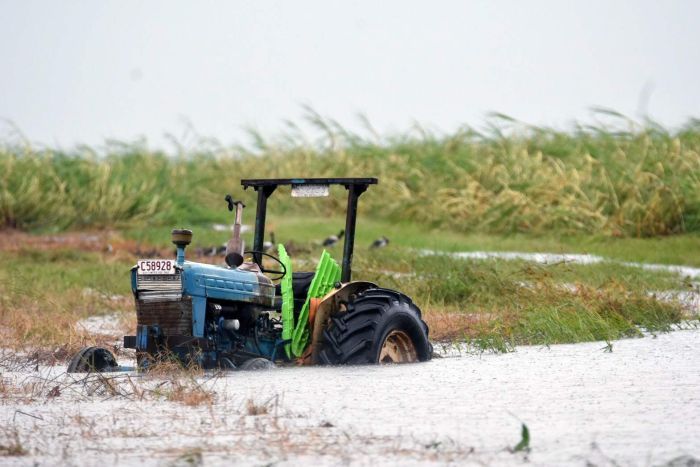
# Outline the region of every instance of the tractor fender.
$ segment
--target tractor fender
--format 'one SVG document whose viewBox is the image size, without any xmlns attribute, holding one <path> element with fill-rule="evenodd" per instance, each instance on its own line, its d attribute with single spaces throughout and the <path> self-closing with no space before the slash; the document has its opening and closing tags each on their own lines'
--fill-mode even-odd
<svg viewBox="0 0 700 467">
<path fill-rule="evenodd" d="M 312 330 L 312 340 L 311 344 L 312 354 L 312 364 L 318 364 L 318 356 L 321 350 L 321 342 L 323 338 L 323 333 L 331 315 L 340 310 L 341 304 L 347 301 L 349 297 L 365 290 L 378 287 L 377 285 L 371 282 L 363 281 L 352 281 L 354 282 L 343 283 L 338 287 L 333 289 L 321 299 L 316 308 L 314 315 L 314 320 L 311 324 Z"/>
</svg>

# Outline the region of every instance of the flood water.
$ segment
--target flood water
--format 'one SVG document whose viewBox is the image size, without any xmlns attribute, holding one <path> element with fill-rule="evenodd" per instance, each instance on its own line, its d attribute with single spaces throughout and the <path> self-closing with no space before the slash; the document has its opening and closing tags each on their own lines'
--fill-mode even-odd
<svg viewBox="0 0 700 467">
<path fill-rule="evenodd" d="M 462 448 L 473 447 L 478 455 L 471 457 L 474 462 L 503 463 L 519 462 L 521 458 L 503 450 L 518 444 L 522 422 L 528 426 L 531 435 L 529 461 L 538 465 L 598 463 L 606 459 L 625 465 L 642 465 L 664 463 L 677 456 L 690 455 L 700 458 L 700 330 L 689 330 L 614 342 L 610 353 L 601 342 L 545 347 L 521 347 L 509 354 L 467 355 L 436 359 L 425 364 L 384 367 L 325 368 L 287 369 L 252 376 L 243 383 L 248 391 L 283 392 L 285 404 L 317 412 L 324 418 L 366 434 L 414 437 L 428 443 L 430 439 L 456 441 Z"/>
<path fill-rule="evenodd" d="M 90 396 L 82 392 L 85 385 L 61 386 L 61 396 L 28 400 L 4 398 L 0 404 L 0 423 L 5 429 L 2 442 L 7 442 L 9 430 L 15 430 L 29 454 L 2 458 L 8 465 L 60 465 L 64 464 L 99 465 L 127 464 L 162 465 L 195 452 L 194 462 L 206 465 L 297 465 L 304 462 L 316 465 L 422 465 L 426 464 L 493 465 L 662 465 L 680 457 L 700 459 L 700 330 L 694 329 L 612 342 L 612 350 L 600 342 L 544 347 L 520 347 L 508 354 L 460 354 L 460 348 L 451 349 L 446 356 L 422 364 L 391 366 L 279 368 L 263 372 L 237 372 L 199 379 L 202 385 L 216 394 L 214 402 L 193 407 L 157 398 Z M 530 452 L 508 451 L 520 442 L 522 422 L 530 431 Z M 63 368 L 54 367 L 40 370 L 53 383 L 61 380 Z M 26 374 L 4 372 L 4 379 L 28 380 L 35 373 L 29 368 Z M 155 387 L 158 380 L 131 374 L 138 385 L 140 379 Z M 251 414 L 250 401 L 267 409 L 261 414 Z"/>
</svg>

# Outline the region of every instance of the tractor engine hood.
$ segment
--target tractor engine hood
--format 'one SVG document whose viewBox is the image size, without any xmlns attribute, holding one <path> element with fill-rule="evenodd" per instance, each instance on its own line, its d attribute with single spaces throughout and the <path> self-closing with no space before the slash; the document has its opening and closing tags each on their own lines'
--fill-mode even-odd
<svg viewBox="0 0 700 467">
<path fill-rule="evenodd" d="M 275 288 L 270 279 L 260 273 L 207 264 L 185 261 L 176 268 L 176 274 L 162 276 L 140 275 L 136 266 L 132 270 L 132 290 L 138 303 L 174 303 L 180 301 L 191 301 L 191 334 L 195 337 L 203 337 L 206 315 L 207 300 L 211 299 L 249 303 L 268 308 L 274 307 Z"/>
<path fill-rule="evenodd" d="M 183 293 L 192 296 L 196 296 L 226 300 L 248 302 L 270 307 L 274 304 L 275 288 L 270 279 L 260 273 L 206 264 L 185 261 L 183 265 Z"/>
</svg>

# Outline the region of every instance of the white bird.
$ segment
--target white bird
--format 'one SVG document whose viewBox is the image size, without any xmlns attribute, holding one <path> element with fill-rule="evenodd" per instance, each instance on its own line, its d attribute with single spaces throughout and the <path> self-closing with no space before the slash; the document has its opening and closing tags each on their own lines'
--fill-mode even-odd
<svg viewBox="0 0 700 467">
<path fill-rule="evenodd" d="M 321 244 L 325 247 L 331 247 L 335 245 L 344 235 L 344 230 L 342 230 L 337 234 L 339 235 L 332 235 L 326 238 Z"/>
<path fill-rule="evenodd" d="M 208 255 L 213 257 L 216 256 L 220 256 L 225 254 L 226 248 L 226 244 L 223 244 L 217 247 L 212 247 Z"/>
<path fill-rule="evenodd" d="M 389 242 L 389 239 L 385 236 L 381 236 L 381 237 L 373 242 L 370 246 L 371 249 L 378 248 L 382 248 L 387 246 Z"/>
<path fill-rule="evenodd" d="M 268 252 L 274 248 L 275 246 L 276 241 L 275 240 L 275 236 L 274 232 L 270 232 L 270 241 L 265 241 L 263 244 L 263 248 L 264 252 Z"/>
</svg>

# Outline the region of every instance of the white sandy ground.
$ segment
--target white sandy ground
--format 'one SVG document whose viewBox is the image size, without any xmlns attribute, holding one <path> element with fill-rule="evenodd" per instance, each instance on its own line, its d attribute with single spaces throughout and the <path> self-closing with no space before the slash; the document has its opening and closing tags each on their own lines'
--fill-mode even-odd
<svg viewBox="0 0 700 467">
<path fill-rule="evenodd" d="M 191 407 L 147 393 L 141 401 L 132 388 L 168 388 L 166 380 L 125 372 L 106 375 L 120 394 L 110 395 L 96 377 L 64 375 L 62 367 L 8 368 L 1 369 L 4 385 L 28 387 L 32 395 L 4 395 L 0 400 L 0 447 L 19 442 L 28 452 L 26 456 L 0 457 L 1 465 L 162 465 L 166 464 L 242 465 L 420 465 L 427 464 L 506 465 L 663 465 L 680 457 L 700 459 L 700 330 L 694 329 L 614 342 L 610 353 L 601 342 L 544 347 L 519 347 L 509 354 L 460 354 L 460 348 L 440 351 L 451 356 L 413 365 L 370 367 L 290 367 L 255 373 L 241 372 L 200 377 L 198 383 L 215 393 L 214 403 Z M 512 453 L 507 450 L 520 440 L 521 421 L 529 426 L 532 450 L 528 453 Z M 268 408 L 268 414 L 248 415 L 248 400 Z M 60 396 L 47 396 L 58 385 Z"/>
</svg>

